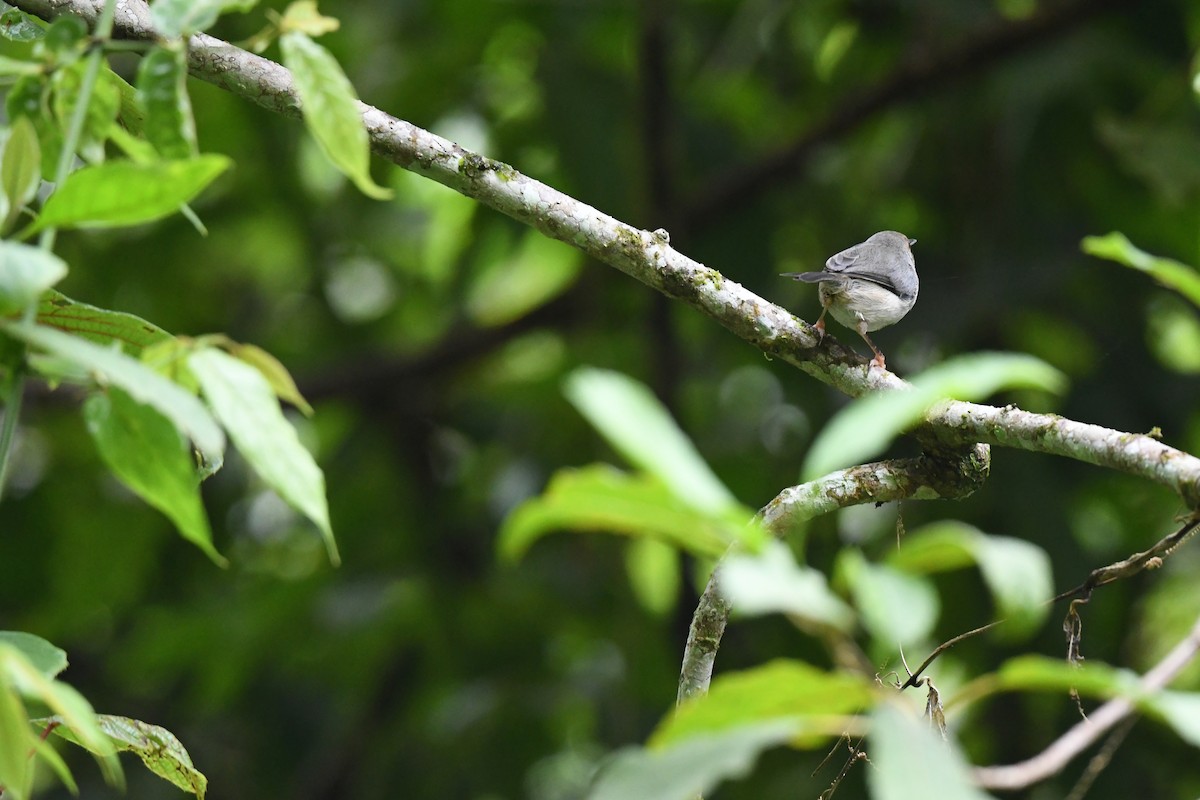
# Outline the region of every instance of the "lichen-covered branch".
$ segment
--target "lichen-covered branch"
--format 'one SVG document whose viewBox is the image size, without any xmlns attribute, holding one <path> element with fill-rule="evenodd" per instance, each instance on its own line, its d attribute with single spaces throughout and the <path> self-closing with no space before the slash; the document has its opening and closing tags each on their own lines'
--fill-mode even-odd
<svg viewBox="0 0 1200 800">
<path fill-rule="evenodd" d="M 820 347 L 813 326 L 670 247 L 668 232 L 639 230 L 526 175 L 506 164 L 485 157 L 364 103 L 360 105 L 374 152 L 410 170 L 426 176 L 569 245 L 667 295 L 696 308 L 770 356 L 798 368 L 852 397 L 877 389 L 903 389 L 908 384 L 885 370 L 868 368 L 865 359 L 828 337 Z M 933 438 L 950 446 L 968 446 L 979 442 L 1064 456 L 1128 472 L 1172 488 L 1192 510 L 1200 507 L 1200 459 L 1166 446 L 1151 437 L 1115 431 L 1054 416 L 954 401 L 937 407 L 926 419 Z M 192 74 L 280 114 L 298 115 L 299 102 L 290 73 L 283 66 L 206 35 L 195 35 L 189 43 L 189 64 Z M 70 12 L 93 23 L 103 0 L 14 0 L 13 5 L 46 19 Z M 148 8 L 139 0 L 126 0 L 118 11 L 114 29 L 119 38 L 154 39 Z"/>
<path fill-rule="evenodd" d="M 759 516 L 765 528 L 775 537 L 783 537 L 804 522 L 837 509 L 855 505 L 913 499 L 962 498 L 986 479 L 988 468 L 988 449 L 981 444 L 960 454 L 958 467 L 936 455 L 871 463 L 834 472 L 815 480 L 784 490 L 762 509 Z M 677 696 L 677 703 L 707 693 L 717 652 L 732 607 L 720 592 L 721 563 L 717 564 L 711 575 L 693 616 L 683 658 Z M 975 482 L 947 481 L 947 472 L 974 476 Z"/>
</svg>

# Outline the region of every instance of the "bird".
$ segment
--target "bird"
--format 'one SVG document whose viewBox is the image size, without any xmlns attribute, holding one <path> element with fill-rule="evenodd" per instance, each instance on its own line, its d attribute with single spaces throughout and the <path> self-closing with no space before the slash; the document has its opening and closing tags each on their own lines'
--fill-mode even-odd
<svg viewBox="0 0 1200 800">
<path fill-rule="evenodd" d="M 882 368 L 886 367 L 885 357 L 867 334 L 896 323 L 913 308 L 918 294 L 919 283 L 911 248 L 917 240 L 895 231 L 879 231 L 865 240 L 830 257 L 821 272 L 785 273 L 780 276 L 808 283 L 818 283 L 822 311 L 815 325 L 820 341 L 825 337 L 825 315 L 829 312 L 840 324 L 857 331 L 875 354 L 871 364 Z"/>
</svg>

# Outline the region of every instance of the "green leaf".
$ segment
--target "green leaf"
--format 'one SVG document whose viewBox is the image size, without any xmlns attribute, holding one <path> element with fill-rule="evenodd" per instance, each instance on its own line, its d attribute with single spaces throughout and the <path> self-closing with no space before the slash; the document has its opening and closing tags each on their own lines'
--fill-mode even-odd
<svg viewBox="0 0 1200 800">
<path fill-rule="evenodd" d="M 164 159 L 189 159 L 197 154 L 196 132 L 190 100 L 186 85 L 187 72 L 186 51 L 181 44 L 173 47 L 163 46 L 155 47 L 142 57 L 137 74 L 137 94 L 145 114 L 143 132 L 146 138 Z"/>
<path fill-rule="evenodd" d="M 553 476 L 543 494 L 519 505 L 505 520 L 498 534 L 497 546 L 502 558 L 515 562 L 536 541 L 548 533 L 558 530 L 611 533 L 637 537 L 650 537 L 697 555 L 719 556 L 728 548 L 736 533 L 732 527 L 683 504 L 661 483 L 647 476 L 631 476 L 603 464 L 584 468 L 561 470 Z"/>
<path fill-rule="evenodd" d="M 351 179 L 363 194 L 375 199 L 390 199 L 391 191 L 374 183 L 370 175 L 370 160 L 369 141 L 353 87 L 332 55 L 303 32 L 291 31 L 280 38 L 284 65 L 292 72 L 301 102 L 301 109 L 306 126 L 328 159 L 344 174 Z"/>
<path fill-rule="evenodd" d="M 973 563 L 978 565 L 996 603 L 998 615 L 1009 623 L 996 630 L 1000 635 L 1021 636 L 1034 632 L 1045 619 L 1050 610 L 1048 602 L 1054 595 L 1052 567 L 1049 557 L 1043 549 L 1022 539 L 989 535 L 962 522 L 946 521 L 932 524 L 906 534 L 902 546 L 888 557 L 888 564 L 901 570 L 924 573 L 954 569 Z"/>
<path fill-rule="evenodd" d="M 189 754 L 174 734 L 162 727 L 126 717 L 107 715 L 98 715 L 98 724 L 100 729 L 117 752 L 131 752 L 137 755 L 149 770 L 181 789 L 194 795 L 203 800 L 207 789 L 207 778 L 195 768 Z M 90 744 L 80 740 L 73 729 L 66 727 L 58 727 L 53 730 L 58 735 L 95 753 Z M 37 722 L 62 721 L 55 717 Z"/>
<path fill-rule="evenodd" d="M 3 156 L 0 160 L 0 181 L 8 206 L 0 230 L 7 231 L 17 219 L 27 203 L 35 196 L 41 181 L 41 156 L 36 129 L 28 116 L 20 116 L 12 120 L 10 134 L 4 146 Z"/>
<path fill-rule="evenodd" d="M 66 276 L 68 269 L 67 265 L 54 254 L 37 247 L 9 240 L 0 241 L 0 315 L 10 315 L 21 312 L 35 302 L 43 292 Z"/>
<path fill-rule="evenodd" d="M 41 157 L 40 169 L 42 178 L 54 181 L 57 162 L 63 145 L 61 129 L 57 121 L 52 120 L 48 108 L 48 82 L 43 74 L 31 74 L 19 78 L 8 91 L 5 101 L 5 107 L 10 121 L 22 117 L 29 119 L 37 132 Z"/>
<path fill-rule="evenodd" d="M 39 324 L 77 335 L 92 342 L 107 346 L 117 342 L 125 353 L 136 356 L 151 346 L 173 340 L 172 335 L 153 324 L 132 314 L 100 308 L 71 299 L 52 289 L 43 294 L 38 305 L 37 320 Z"/>
<path fill-rule="evenodd" d="M 228 11 L 246 12 L 257 4 L 257 0 L 154 0 L 151 10 L 155 30 L 164 38 L 174 39 L 205 31 L 216 23 L 219 16 Z"/>
<path fill-rule="evenodd" d="M 1147 347 L 1164 367 L 1183 374 L 1200 374 L 1200 315 L 1195 308 L 1177 296 L 1161 293 L 1151 299 L 1146 312 L 1146 339 Z"/>
<path fill-rule="evenodd" d="M 201 501 L 199 483 L 190 449 L 172 422 L 150 406 L 135 401 L 126 393 L 114 387 L 107 392 L 94 394 L 85 402 L 84 415 L 89 432 L 106 464 L 121 481 L 150 505 L 164 513 L 175 525 L 184 537 L 195 544 L 221 567 L 228 563 L 214 548 L 208 520 Z"/>
<path fill-rule="evenodd" d="M 1200 693 L 1163 690 L 1146 699 L 1145 706 L 1159 719 L 1171 727 L 1183 740 L 1196 747 L 1200 747 Z"/>
<path fill-rule="evenodd" d="M 0 323 L 6 333 L 34 347 L 77 365 L 102 381 L 125 390 L 136 400 L 151 405 L 173 422 L 176 428 L 189 437 L 209 462 L 219 461 L 224 448 L 224 436 L 210 413 L 196 397 L 135 359 L 115 349 L 101 346 L 72 335 L 40 325 L 11 323 Z"/>
<path fill-rule="evenodd" d="M 568 399 L 611 445 L 633 465 L 657 477 L 681 500 L 697 510 L 711 514 L 745 514 L 730 491 L 719 480 L 661 403 L 645 385 L 621 373 L 585 367 L 570 373 L 565 384 L 565 393 Z"/>
<path fill-rule="evenodd" d="M 0 696 L 12 694 L 42 703 L 60 717 L 63 723 L 71 727 L 82 742 L 87 742 L 89 749 L 98 756 L 101 765 L 110 781 L 120 781 L 120 766 L 112 746 L 100 730 L 94 711 L 86 699 L 70 686 L 48 677 L 17 648 L 0 641 Z M 26 732 L 30 732 L 28 718 L 21 708 L 22 724 Z M 0 729 L 7 729 L 11 723 L 0 719 Z M 29 748 L 23 748 L 26 759 Z M 6 714 L 0 709 L 0 718 Z M 7 737 L 0 737 L 1 743 Z"/>
<path fill-rule="evenodd" d="M 650 800 L 692 800 L 711 791 L 723 780 L 739 778 L 749 774 L 761 751 L 787 742 L 796 732 L 798 725 L 790 720 L 774 720 L 727 730 L 721 733 L 693 737 L 664 749 L 624 748 L 604 768 L 586 796 L 588 800 L 630 800 L 635 797 Z"/>
<path fill-rule="evenodd" d="M 1138 692 L 1137 687 L 1138 676 L 1133 672 L 1122 670 L 1097 662 L 1086 662 L 1081 665 L 1073 665 L 1062 659 L 1036 655 L 1026 655 L 1007 660 L 991 678 L 994 689 L 1012 691 L 1050 691 L 1061 692 L 1074 691 L 1083 696 L 1105 698 L 1120 696 L 1132 697 Z"/>
<path fill-rule="evenodd" d="M 712 791 L 722 781 L 749 775 L 760 753 L 770 747 L 781 745 L 797 733 L 798 723 L 788 720 L 774 720 L 726 730 L 720 733 L 696 736 L 660 750 L 638 747 L 627 747 L 619 751 L 604 767 L 587 795 L 590 800 L 693 800 Z"/>
<path fill-rule="evenodd" d="M 940 600 L 930 581 L 894 569 L 888 566 L 871 564 L 856 550 L 844 550 L 836 567 L 838 575 L 843 577 L 849 587 L 864 626 L 878 642 L 888 644 L 913 645 L 925 641 L 932 631 L 940 612 Z"/>
<path fill-rule="evenodd" d="M 267 381 L 278 398 L 295 406 L 304 414 L 311 417 L 314 412 L 311 406 L 301 394 L 291 375 L 281 362 L 268 352 L 257 346 L 229 341 L 225 346 L 232 355 L 256 368 Z"/>
<path fill-rule="evenodd" d="M 655 616 L 664 617 L 674 609 L 678 600 L 681 582 L 679 555 L 677 549 L 657 539 L 637 538 L 629 542 L 625 550 L 626 572 L 635 596 L 643 608 Z"/>
<path fill-rule="evenodd" d="M 33 41 L 44 37 L 45 33 L 44 29 L 34 22 L 32 18 L 18 9 L 10 8 L 0 14 L 0 36 L 10 41 L 19 42 Z"/>
<path fill-rule="evenodd" d="M 14 800 L 24 800 L 31 795 L 33 773 L 32 764 L 29 754 L 36 744 L 37 738 L 29 727 L 27 715 L 21 700 L 13 690 L 5 674 L 0 673 L 0 786 L 4 786 L 6 798 L 10 794 Z M 0 643 L 0 669 L 7 645 Z"/>
<path fill-rule="evenodd" d="M 473 320 L 481 326 L 496 326 L 514 321 L 559 295 L 574 283 L 581 270 L 582 254 L 576 249 L 546 237 L 535 231 L 528 231 L 523 235 L 520 245 L 510 258 L 500 258 L 488 261 L 482 272 L 470 286 L 467 299 L 467 310 Z"/>
<path fill-rule="evenodd" d="M 331 563 L 337 565 L 340 561 L 328 514 L 323 473 L 311 455 L 301 443 L 295 429 L 284 416 L 271 386 L 257 369 L 217 348 L 200 349 L 188 357 L 188 365 L 199 381 L 203 394 L 241 453 L 264 481 L 290 505 L 315 523 L 322 533 Z"/>
<path fill-rule="evenodd" d="M 708 694 L 688 701 L 662 722 L 649 741 L 651 747 L 663 747 L 702 734 L 714 733 L 749 724 L 782 719 L 798 720 L 803 724 L 810 743 L 815 746 L 819 737 L 812 735 L 837 736 L 847 725 L 846 717 L 860 712 L 874 702 L 874 693 L 870 682 L 864 677 L 847 671 L 827 672 L 804 662 L 777 658 L 759 667 L 718 676 L 713 680 Z"/>
<path fill-rule="evenodd" d="M 1059 394 L 1065 388 L 1066 378 L 1062 373 L 1039 359 L 1027 355 L 1007 353 L 976 353 L 950 359 L 929 369 L 912 379 L 912 389 L 872 393 L 857 399 L 834 416 L 813 442 L 803 468 L 804 481 L 811 480 L 834 470 L 865 461 L 881 453 L 895 436 L 918 422 L 933 405 L 948 398 L 970 401 L 983 399 L 998 391 L 1017 388 L 1033 388 Z"/>
<path fill-rule="evenodd" d="M 86 99 L 87 105 L 84 121 L 76 147 L 78 154 L 87 162 L 97 164 L 104 161 L 105 155 L 104 145 L 115 122 L 121 103 L 119 83 L 120 79 L 105 65 L 97 73 L 89 94 Z M 51 77 L 52 99 L 52 109 L 62 131 L 67 131 L 80 98 L 85 73 L 89 67 L 87 61 L 81 60 L 67 67 L 56 70 Z"/>
<path fill-rule="evenodd" d="M 65 652 L 44 639 L 29 633 L 17 631 L 0 631 L 0 644 L 7 644 L 21 652 L 31 665 L 47 678 L 54 678 L 68 666 L 67 656 Z"/>
<path fill-rule="evenodd" d="M 942 740 L 926 720 L 916 718 L 912 711 L 893 703 L 881 703 L 872 715 L 869 751 L 873 768 L 865 769 L 873 800 L 982 800 L 991 796 L 976 788 L 970 778 L 966 762 L 956 745 Z"/>
<path fill-rule="evenodd" d="M 732 553 L 720 568 L 720 586 L 722 595 L 731 602 L 736 615 L 758 615 L 770 613 L 784 613 L 801 622 L 831 627 L 849 633 L 855 625 L 855 615 L 852 609 L 830 590 L 823 573 L 810 567 L 797 565 L 790 549 L 783 542 L 769 541 L 758 554 Z"/>
<path fill-rule="evenodd" d="M 59 189 L 47 200 L 38 219 L 27 234 L 48 227 L 105 227 L 133 225 L 155 220 L 176 212 L 218 177 L 232 162 L 226 156 L 209 154 L 186 160 L 139 163 L 121 161 L 86 167 L 72 173 Z"/>
<path fill-rule="evenodd" d="M 1154 256 L 1134 246 L 1127 237 L 1117 231 L 1104 236 L 1090 236 L 1082 239 L 1082 250 L 1089 255 L 1111 260 L 1149 275 L 1160 284 L 1178 292 L 1195 305 L 1200 307 L 1200 272 L 1185 264 L 1171 259 Z"/>
<path fill-rule="evenodd" d="M 322 15 L 317 11 L 317 2 L 313 0 L 296 0 L 289 4 L 279 25 L 281 31 L 285 33 L 295 31 L 315 37 L 338 30 L 341 23 L 335 18 Z"/>
</svg>

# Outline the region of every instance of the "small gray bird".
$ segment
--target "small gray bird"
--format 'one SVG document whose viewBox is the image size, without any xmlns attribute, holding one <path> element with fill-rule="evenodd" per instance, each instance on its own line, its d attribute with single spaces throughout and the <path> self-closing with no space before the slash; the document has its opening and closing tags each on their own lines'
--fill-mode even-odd
<svg viewBox="0 0 1200 800">
<path fill-rule="evenodd" d="M 918 294 L 919 283 L 911 248 L 917 241 L 895 231 L 882 231 L 872 235 L 864 242 L 853 246 L 829 258 L 823 271 L 782 274 L 800 281 L 819 284 L 819 298 L 823 308 L 815 326 L 821 339 L 825 334 L 824 316 L 828 311 L 841 324 L 857 331 L 874 352 L 873 366 L 885 367 L 885 357 L 866 334 L 898 322 L 913 308 Z"/>
</svg>

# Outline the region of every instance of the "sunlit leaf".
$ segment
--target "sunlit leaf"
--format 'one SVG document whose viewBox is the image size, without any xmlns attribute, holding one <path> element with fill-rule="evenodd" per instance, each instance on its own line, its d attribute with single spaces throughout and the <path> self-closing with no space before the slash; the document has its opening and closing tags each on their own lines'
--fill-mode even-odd
<svg viewBox="0 0 1200 800">
<path fill-rule="evenodd" d="M 256 368 L 219 349 L 205 348 L 188 357 L 188 365 L 199 381 L 203 394 L 241 453 L 258 475 L 290 505 L 311 520 L 321 531 L 331 562 L 337 565 L 340 561 L 329 518 L 323 473 L 312 456 L 300 441 L 295 428 L 285 418 L 270 384 Z"/>
<path fill-rule="evenodd" d="M 311 416 L 314 412 L 311 406 L 301 394 L 289 372 L 279 360 L 263 349 L 254 345 L 231 342 L 226 346 L 232 355 L 256 368 L 264 376 L 274 392 L 280 399 L 292 404 L 307 416 Z"/>
<path fill-rule="evenodd" d="M 42 294 L 38 307 L 36 320 L 39 324 L 77 335 L 95 343 L 107 346 L 117 342 L 125 352 L 137 356 L 147 347 L 174 339 L 171 335 L 154 324 L 132 314 L 100 308 L 71 299 L 53 289 Z"/>
<path fill-rule="evenodd" d="M 95 79 L 87 96 L 87 106 L 75 151 L 86 161 L 93 164 L 102 162 L 105 157 L 104 145 L 115 122 L 120 106 L 120 91 L 117 77 L 106 65 L 96 72 Z M 68 67 L 56 70 L 51 77 L 52 99 L 51 107 L 60 127 L 64 131 L 68 129 L 81 96 L 85 72 L 89 69 L 87 61 L 81 60 Z"/>
<path fill-rule="evenodd" d="M 970 778 L 965 760 L 955 744 L 943 741 L 926 720 L 922 719 L 893 703 L 881 703 L 873 713 L 868 747 L 872 767 L 865 770 L 873 800 L 982 800 L 991 796 L 975 787 Z"/>
<path fill-rule="evenodd" d="M 730 602 L 738 615 L 755 615 L 775 612 L 788 614 L 795 619 L 848 631 L 855 627 L 854 611 L 830 590 L 823 572 L 796 563 L 790 549 L 781 542 L 773 541 L 767 543 L 758 554 L 736 553 L 726 558 L 720 569 L 720 587 L 722 593 Z"/>
<path fill-rule="evenodd" d="M 13 42 L 27 42 L 42 38 L 45 34 L 44 29 L 33 21 L 33 19 L 20 10 L 13 8 L 9 8 L 0 15 L 0 36 Z"/>
<path fill-rule="evenodd" d="M 330 161 L 366 195 L 375 199 L 390 199 L 391 191 L 374 183 L 370 175 L 370 156 L 368 136 L 358 106 L 356 93 L 336 60 L 327 50 L 303 33 L 294 31 L 283 34 L 280 40 L 284 65 L 292 72 L 301 102 L 301 110 L 306 126 Z"/>
<path fill-rule="evenodd" d="M 1192 692 L 1183 692 L 1164 690 L 1147 697 L 1144 705 L 1151 710 L 1155 716 L 1170 726 L 1183 740 L 1196 747 L 1200 747 L 1200 694 Z"/>
<path fill-rule="evenodd" d="M 218 565 L 224 566 L 228 562 L 215 550 L 207 517 L 200 498 L 199 482 L 190 448 L 173 423 L 152 407 L 135 401 L 120 389 L 112 388 L 106 393 L 95 393 L 85 402 L 84 415 L 88 430 L 106 464 L 121 481 L 149 504 L 169 517 L 183 536 L 198 546 Z"/>
<path fill-rule="evenodd" d="M 248 11 L 257 4 L 257 0 L 155 0 L 151 8 L 152 17 L 155 29 L 160 36 L 167 38 L 177 38 L 204 31 L 214 25 L 221 14 L 231 11 L 242 12 Z"/>
<path fill-rule="evenodd" d="M 797 732 L 797 723 L 784 719 L 728 729 L 716 734 L 698 735 L 661 749 L 627 748 L 619 751 L 603 769 L 586 796 L 588 800 L 629 800 L 636 798 L 659 800 L 692 800 L 711 791 L 723 780 L 739 778 L 750 773 L 761 751 L 787 742 Z"/>
<path fill-rule="evenodd" d="M 581 270 L 582 256 L 579 250 L 550 239 L 535 231 L 528 231 L 510 258 L 502 258 L 489 261 L 470 287 L 467 300 L 468 313 L 479 325 L 492 326 L 505 324 L 521 317 L 562 293 L 573 283 Z"/>
<path fill-rule="evenodd" d="M 864 626 L 877 641 L 891 645 L 910 645 L 923 642 L 931 633 L 940 613 L 939 596 L 929 581 L 924 578 L 899 571 L 889 566 L 869 563 L 857 550 L 844 550 L 837 564 L 837 574 L 849 587 Z"/>
<path fill-rule="evenodd" d="M 932 524 L 906 534 L 901 546 L 888 557 L 888 565 L 910 572 L 936 572 L 977 563 L 996 602 L 998 617 L 1005 619 L 1007 624 L 997 629 L 997 634 L 1015 636 L 1025 635 L 1037 629 L 1050 611 L 1048 603 L 1054 593 L 1052 570 L 1048 554 L 1035 544 L 1018 538 L 988 535 L 962 522 L 947 521 Z"/>
<path fill-rule="evenodd" d="M 997 353 L 975 353 L 950 359 L 929 369 L 912 379 L 912 389 L 872 393 L 857 399 L 833 417 L 813 442 L 803 468 L 803 480 L 810 480 L 837 469 L 865 461 L 881 453 L 895 436 L 918 422 L 933 405 L 944 399 L 971 401 L 981 400 L 999 391 L 1017 388 L 1032 388 L 1059 394 L 1065 387 L 1066 379 L 1062 373 L 1039 359 L 1023 354 Z"/>
<path fill-rule="evenodd" d="M 152 221 L 177 212 L 182 204 L 189 202 L 231 165 L 231 160 L 222 155 L 206 154 L 192 159 L 146 163 L 118 161 L 83 168 L 72 173 L 64 183 L 46 202 L 32 231 L 50 227 L 103 227 L 132 225 Z"/>
<path fill-rule="evenodd" d="M 560 530 L 609 533 L 659 539 L 676 548 L 701 555 L 720 556 L 734 539 L 735 532 L 727 525 L 684 504 L 658 481 L 646 476 L 633 476 L 601 465 L 579 469 L 562 470 L 553 477 L 543 494 L 523 503 L 511 512 L 500 529 L 496 545 L 502 557 L 515 561 L 536 541 L 549 533 Z"/>
<path fill-rule="evenodd" d="M 99 715 L 97 719 L 99 727 L 117 752 L 131 752 L 138 756 L 149 770 L 181 789 L 194 795 L 203 800 L 207 789 L 207 778 L 195 768 L 190 756 L 176 736 L 164 728 L 137 720 L 119 716 Z M 53 731 L 63 738 L 95 753 L 90 744 L 80 740 L 73 729 L 66 727 L 57 727 Z M 43 723 L 62 721 L 56 717 L 37 721 Z"/>
<path fill-rule="evenodd" d="M 20 116 L 12 120 L 10 134 L 4 146 L 3 156 L 0 162 L 0 185 L 9 204 L 0 230 L 7 231 L 18 217 L 25 205 L 35 196 L 41 181 L 41 156 L 36 129 L 27 116 Z"/>
<path fill-rule="evenodd" d="M 338 30 L 341 22 L 337 19 L 319 14 L 316 0 L 295 0 L 288 5 L 279 24 L 280 29 L 285 33 L 295 31 L 305 34 L 312 37 L 317 37 Z"/>
<path fill-rule="evenodd" d="M 1197 309 L 1174 295 L 1161 293 L 1150 300 L 1146 313 L 1146 338 L 1147 346 L 1159 362 L 1166 368 L 1185 374 L 1200 374 L 1200 314 Z"/>
<path fill-rule="evenodd" d="M 660 540 L 644 537 L 631 540 L 625 550 L 626 571 L 634 594 L 641 606 L 649 612 L 658 616 L 665 616 L 674 608 L 678 600 L 681 583 L 680 562 L 678 550 Z"/>
<path fill-rule="evenodd" d="M 166 378 L 124 353 L 48 327 L 8 323 L 0 323 L 7 334 L 43 351 L 77 365 L 102 381 L 122 388 L 138 401 L 152 406 L 167 417 L 182 432 L 188 436 L 209 461 L 219 461 L 224 448 L 224 436 L 210 412 L 197 398 Z"/>
<path fill-rule="evenodd" d="M 68 271 L 67 265 L 54 254 L 40 248 L 9 240 L 2 240 L 0 244 L 0 315 L 10 315 L 22 311 L 38 300 L 42 293 L 66 276 Z"/>
<path fill-rule="evenodd" d="M 1113 232 L 1105 236 L 1090 236 L 1083 239 L 1082 248 L 1085 253 L 1116 262 L 1149 275 L 1160 284 L 1178 292 L 1195 305 L 1200 306 L 1200 271 L 1175 260 L 1154 256 L 1134 246 L 1126 236 L 1118 232 Z"/>
<path fill-rule="evenodd" d="M 196 133 L 191 104 L 186 85 L 187 71 L 186 50 L 180 45 L 175 47 L 156 46 L 142 57 L 137 74 L 137 93 L 145 113 L 143 132 L 146 138 L 164 159 L 189 159 L 197 154 Z"/>
<path fill-rule="evenodd" d="M 42 638 L 30 633 L 18 631 L 0 631 L 0 643 L 9 645 L 20 651 L 33 667 L 41 672 L 44 677 L 53 678 L 63 671 L 68 665 L 67 655 L 64 651 Z"/>
<path fill-rule="evenodd" d="M 566 396 L 585 418 L 632 464 L 656 476 L 682 500 L 698 510 L 715 514 L 728 513 L 739 508 L 736 499 L 716 476 L 664 407 L 645 385 L 621 373 L 591 368 L 580 368 L 567 377 L 565 388 Z"/>
<path fill-rule="evenodd" d="M 805 733 L 836 737 L 845 728 L 847 716 L 861 712 L 875 701 L 871 681 L 849 671 L 825 671 L 801 661 L 777 659 L 760 666 L 739 672 L 728 673 L 715 677 L 707 694 L 690 700 L 664 719 L 649 741 L 651 747 L 664 747 L 700 734 L 718 732 L 743 725 L 781 719 L 805 721 Z M 820 736 L 806 736 L 806 743 L 816 745 Z"/>
</svg>

